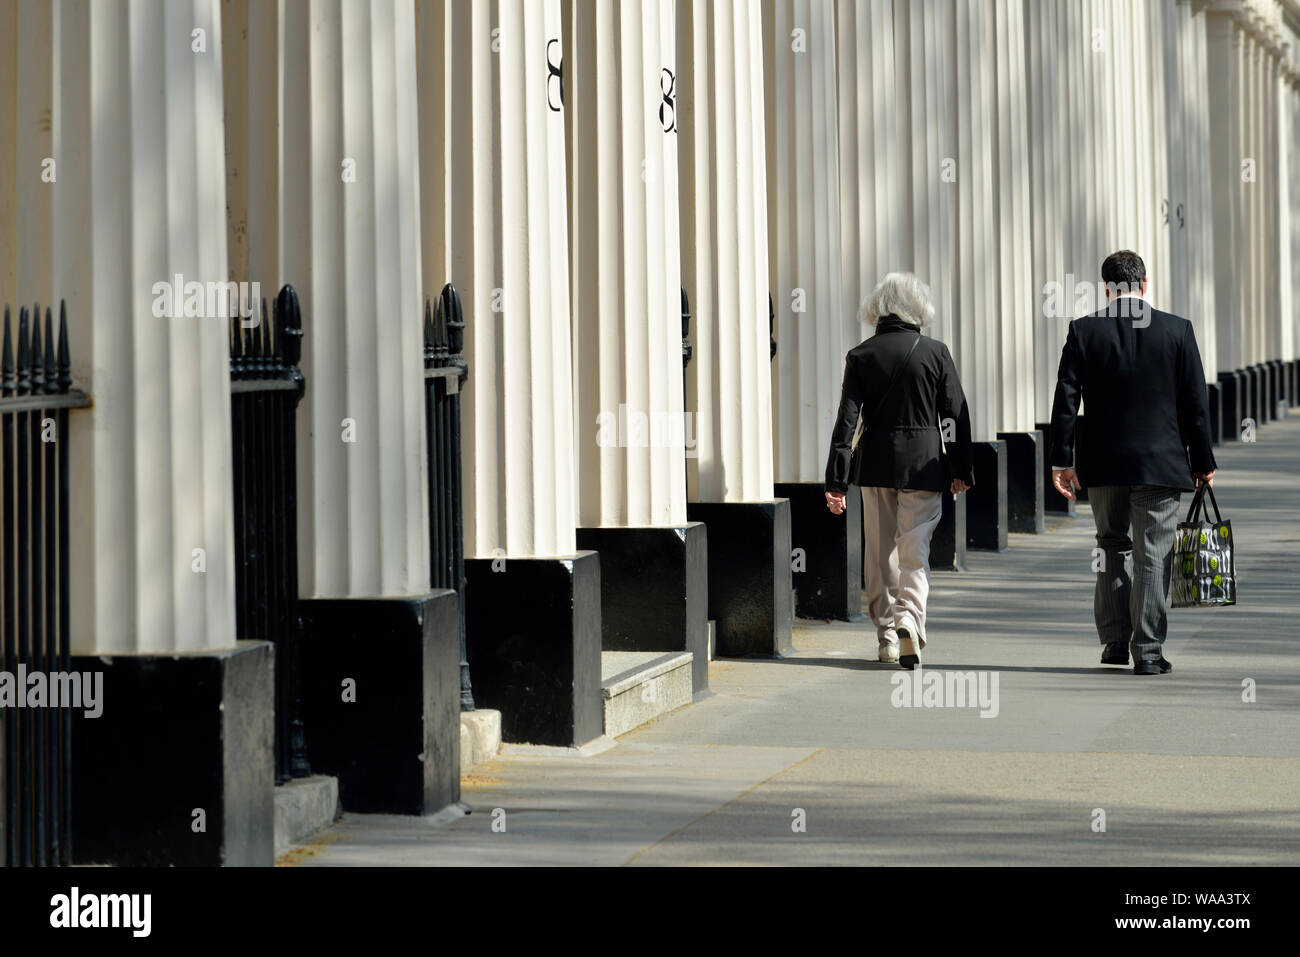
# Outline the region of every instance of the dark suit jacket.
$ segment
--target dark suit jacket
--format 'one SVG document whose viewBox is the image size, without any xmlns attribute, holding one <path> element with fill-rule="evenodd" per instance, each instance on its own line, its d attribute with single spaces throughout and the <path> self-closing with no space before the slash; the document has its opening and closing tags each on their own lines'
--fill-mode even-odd
<svg viewBox="0 0 1300 957">
<path fill-rule="evenodd" d="M 1117 296 L 1105 309 L 1071 322 L 1061 358 L 1052 414 L 1051 466 L 1076 466 L 1083 487 L 1150 485 L 1186 490 L 1193 489 L 1192 472 L 1209 472 L 1217 467 L 1211 445 L 1206 382 L 1193 328 L 1186 319 L 1152 308 L 1144 299 Z M 1087 409 L 1076 437 L 1076 416 L 1081 395 Z"/>
<path fill-rule="evenodd" d="M 875 334 L 847 354 L 839 411 L 832 438 L 825 479 L 826 491 L 845 492 L 849 484 L 900 489 L 943 491 L 948 485 L 941 460 L 941 418 L 955 421 L 954 441 L 947 448 L 953 475 L 972 485 L 970 416 L 953 361 L 945 343 L 923 335 L 874 422 L 870 420 L 895 371 L 903 361 L 917 336 L 916 328 L 890 315 L 879 320 Z M 852 442 L 860 413 L 865 426 L 856 456 L 852 455 Z"/>
</svg>

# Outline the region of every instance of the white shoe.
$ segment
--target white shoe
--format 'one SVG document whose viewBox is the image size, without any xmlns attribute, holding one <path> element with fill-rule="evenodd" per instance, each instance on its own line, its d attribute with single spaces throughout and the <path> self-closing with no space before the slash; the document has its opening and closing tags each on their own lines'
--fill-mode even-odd
<svg viewBox="0 0 1300 957">
<path fill-rule="evenodd" d="M 882 662 L 891 663 L 899 662 L 899 643 L 896 641 L 892 641 L 885 639 L 879 640 L 879 653 L 878 660 Z"/>
</svg>

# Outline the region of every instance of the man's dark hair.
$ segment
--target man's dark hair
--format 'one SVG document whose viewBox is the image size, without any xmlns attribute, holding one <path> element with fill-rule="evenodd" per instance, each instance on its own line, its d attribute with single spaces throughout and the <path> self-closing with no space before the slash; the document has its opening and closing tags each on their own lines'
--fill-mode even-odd
<svg viewBox="0 0 1300 957">
<path fill-rule="evenodd" d="M 1122 250 L 1110 254 L 1104 261 L 1101 269 L 1102 279 L 1108 286 L 1112 285 L 1120 292 L 1140 292 L 1142 280 L 1146 277 L 1146 268 L 1142 259 L 1137 253 L 1130 250 Z"/>
</svg>

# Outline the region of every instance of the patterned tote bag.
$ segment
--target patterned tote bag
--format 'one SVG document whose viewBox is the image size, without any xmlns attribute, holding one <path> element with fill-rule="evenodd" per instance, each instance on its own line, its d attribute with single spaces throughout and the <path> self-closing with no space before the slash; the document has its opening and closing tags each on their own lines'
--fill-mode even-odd
<svg viewBox="0 0 1300 957">
<path fill-rule="evenodd" d="M 1230 522 L 1222 520 L 1212 489 L 1205 484 L 1195 493 L 1186 521 L 1177 526 L 1174 558 L 1173 607 L 1200 607 L 1235 605 L 1236 598 L 1235 556 Z M 1210 521 L 1206 495 L 1214 512 L 1214 520 Z"/>
</svg>

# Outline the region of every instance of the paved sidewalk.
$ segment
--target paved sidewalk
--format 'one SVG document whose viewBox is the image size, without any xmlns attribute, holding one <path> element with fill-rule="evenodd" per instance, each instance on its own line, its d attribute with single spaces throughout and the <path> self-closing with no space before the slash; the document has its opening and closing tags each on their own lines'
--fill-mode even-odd
<svg viewBox="0 0 1300 957">
<path fill-rule="evenodd" d="M 899 708 L 890 703 L 897 668 L 873 662 L 875 637 L 861 624 L 796 621 L 793 656 L 781 661 L 728 660 L 711 664 L 712 696 L 627 736 L 600 753 L 512 747 L 467 780 L 463 797 L 474 813 L 450 821 L 352 815 L 292 856 L 298 865 L 683 864 L 1300 864 L 1300 417 L 1262 427 L 1256 444 L 1222 447 L 1216 492 L 1238 546 L 1239 607 L 1173 611 L 1166 653 L 1176 668 L 1170 676 L 1137 678 L 1128 669 L 1102 668 L 1091 618 L 1093 529 L 1089 511 L 1041 536 L 1012 535 L 1009 553 L 971 553 L 969 572 L 934 576 L 925 672 L 975 671 L 998 679 L 997 715 L 982 719 L 978 708 Z M 1255 702 L 1242 701 L 1245 679 L 1255 682 Z M 1105 831 L 1093 830 L 1104 811 Z"/>
</svg>

